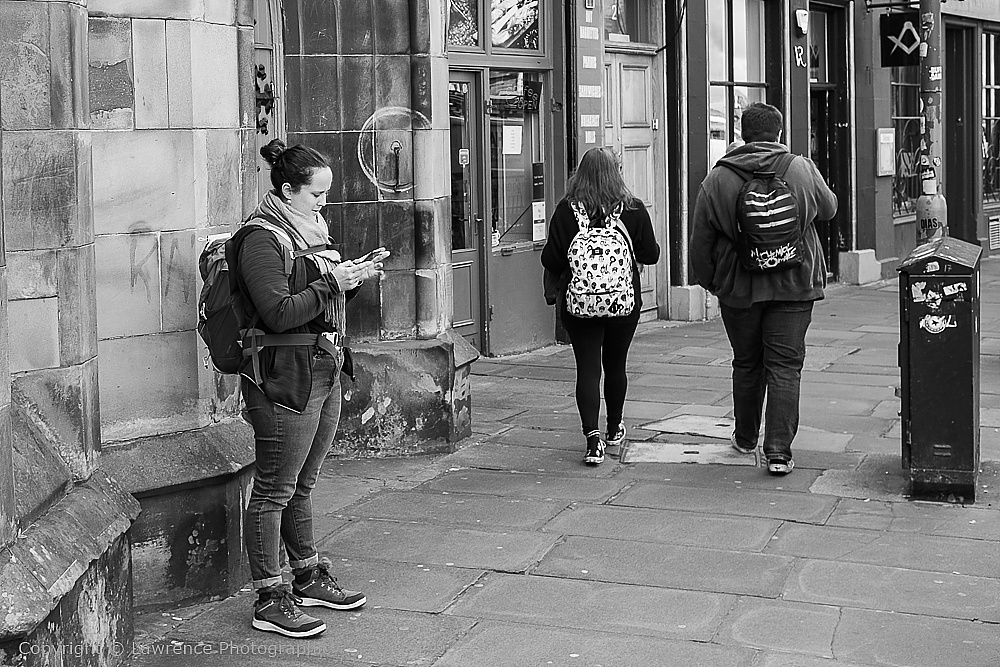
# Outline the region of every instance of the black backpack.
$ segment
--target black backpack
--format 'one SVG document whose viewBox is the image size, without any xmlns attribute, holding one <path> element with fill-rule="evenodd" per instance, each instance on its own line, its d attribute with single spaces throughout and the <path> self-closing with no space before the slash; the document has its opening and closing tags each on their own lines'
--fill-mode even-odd
<svg viewBox="0 0 1000 667">
<path fill-rule="evenodd" d="M 226 257 L 226 247 L 232 237 L 231 232 L 209 236 L 205 246 L 199 257 L 199 269 L 204 282 L 198 302 L 199 321 L 198 332 L 207 346 L 209 358 L 216 369 L 223 374 L 236 374 L 245 355 L 242 340 L 243 333 L 255 331 L 256 315 L 246 329 L 240 326 L 241 319 L 234 308 L 233 291 L 234 287 L 229 278 L 229 269 Z M 275 235 L 283 249 L 286 274 L 291 274 L 294 258 L 323 250 L 326 246 L 293 251 L 293 242 L 286 232 L 274 222 L 257 217 L 246 221 L 244 225 L 252 225 L 267 229 Z M 266 336 L 258 345 L 303 344 L 300 336 L 292 335 Z M 307 337 L 312 341 L 316 336 Z M 204 361 L 207 368 L 209 359 Z"/>
<path fill-rule="evenodd" d="M 801 265 L 804 258 L 804 231 L 797 200 L 784 180 L 785 173 L 796 156 L 786 152 L 777 158 L 773 171 L 760 170 L 750 173 L 723 160 L 716 163 L 736 173 L 745 181 L 737 197 L 736 223 L 737 227 L 736 250 L 739 261 L 746 270 L 753 273 L 766 273 L 782 271 Z"/>
</svg>

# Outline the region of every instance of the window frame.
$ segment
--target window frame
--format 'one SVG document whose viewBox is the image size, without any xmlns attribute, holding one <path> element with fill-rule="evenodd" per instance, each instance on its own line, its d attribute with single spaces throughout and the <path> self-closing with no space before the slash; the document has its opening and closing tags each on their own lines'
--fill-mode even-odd
<svg viewBox="0 0 1000 667">
<path fill-rule="evenodd" d="M 448 54 L 456 54 L 480 56 L 486 59 L 492 59 L 498 56 L 503 57 L 509 56 L 518 58 L 533 57 L 548 62 L 551 58 L 551 39 L 549 35 L 548 17 L 550 13 L 549 0 L 538 0 L 538 50 L 497 47 L 492 44 L 492 24 L 489 18 L 491 14 L 493 0 L 474 0 L 478 5 L 478 17 L 479 45 L 475 46 L 450 44 L 447 33 L 445 37 L 446 46 Z M 450 17 L 452 0 L 448 1 L 447 9 Z M 468 61 L 463 58 L 463 63 Z"/>
</svg>

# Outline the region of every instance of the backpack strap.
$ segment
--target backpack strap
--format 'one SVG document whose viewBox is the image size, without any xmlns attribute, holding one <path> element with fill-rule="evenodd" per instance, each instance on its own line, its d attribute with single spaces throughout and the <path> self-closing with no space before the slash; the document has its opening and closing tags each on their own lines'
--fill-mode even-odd
<svg viewBox="0 0 1000 667">
<path fill-rule="evenodd" d="M 797 156 L 791 152 L 786 152 L 778 157 L 776 161 L 774 170 L 775 174 L 775 177 L 783 180 L 786 173 L 791 164 Z"/>
<path fill-rule="evenodd" d="M 773 171 L 775 177 L 783 180 L 785 174 L 797 155 L 789 152 L 778 155 L 775 161 Z M 748 181 L 758 173 L 766 173 L 772 170 L 760 170 L 751 172 L 736 166 L 724 159 L 721 159 L 716 162 L 716 166 L 723 166 L 739 176 L 744 182 Z"/>
</svg>

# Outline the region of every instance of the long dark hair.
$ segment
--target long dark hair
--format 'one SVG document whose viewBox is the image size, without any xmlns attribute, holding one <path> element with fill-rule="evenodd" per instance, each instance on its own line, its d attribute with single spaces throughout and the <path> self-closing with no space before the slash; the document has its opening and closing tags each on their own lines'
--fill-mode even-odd
<svg viewBox="0 0 1000 667">
<path fill-rule="evenodd" d="M 298 192 L 302 187 L 311 183 L 315 171 L 321 169 L 329 167 L 329 160 L 320 152 L 300 144 L 287 147 L 281 139 L 274 139 L 260 149 L 260 154 L 271 166 L 270 181 L 280 196 L 283 183 L 288 183 L 294 192 Z"/>
<path fill-rule="evenodd" d="M 624 182 L 618 157 L 610 147 L 594 147 L 586 152 L 567 184 L 565 199 L 570 202 L 575 201 L 583 205 L 592 220 L 602 220 L 617 208 L 630 209 L 635 207 L 636 199 Z"/>
</svg>

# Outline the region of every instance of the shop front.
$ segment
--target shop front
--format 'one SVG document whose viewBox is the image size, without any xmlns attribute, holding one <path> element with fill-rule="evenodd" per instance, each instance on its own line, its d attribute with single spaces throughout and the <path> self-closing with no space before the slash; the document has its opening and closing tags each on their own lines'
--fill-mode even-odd
<svg viewBox="0 0 1000 667">
<path fill-rule="evenodd" d="M 556 74 L 562 46 L 563 18 L 555 3 L 530 1 L 506 2 L 470 0 L 451 3 L 448 33 L 452 274 L 453 280 L 455 330 L 485 355 L 493 356 L 528 351 L 554 341 L 554 310 L 543 301 L 540 253 L 545 243 L 547 220 L 565 184 L 566 161 L 563 117 L 563 76 Z"/>
</svg>

